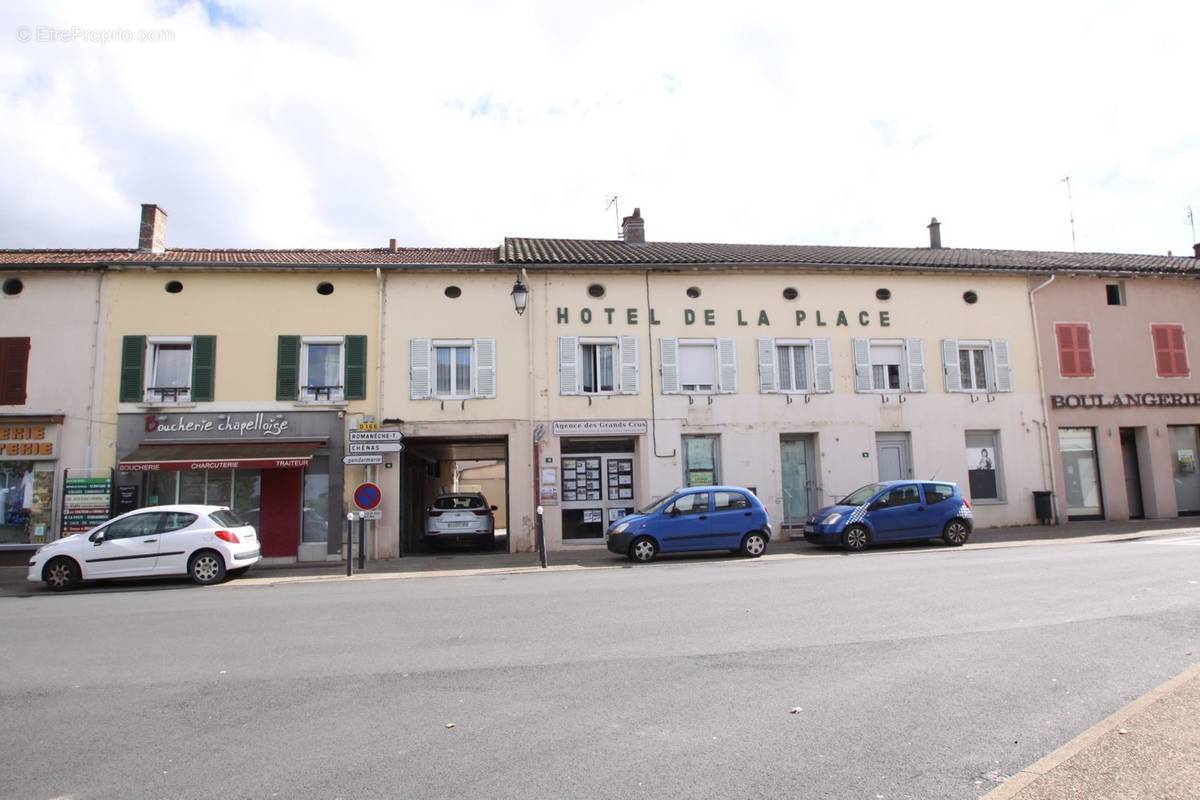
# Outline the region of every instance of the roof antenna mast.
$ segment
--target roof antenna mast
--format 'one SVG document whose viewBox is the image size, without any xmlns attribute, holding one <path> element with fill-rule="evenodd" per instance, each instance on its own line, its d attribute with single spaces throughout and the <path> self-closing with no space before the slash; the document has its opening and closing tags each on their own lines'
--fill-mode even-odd
<svg viewBox="0 0 1200 800">
<path fill-rule="evenodd" d="M 1068 208 L 1072 239 L 1072 246 L 1073 252 L 1077 252 L 1075 226 L 1075 222 L 1073 214 L 1073 203 L 1070 185 L 1070 176 L 1068 175 L 1059 181 L 1065 183 L 1068 197 Z"/>
<path fill-rule="evenodd" d="M 621 239 L 621 218 L 619 208 L 619 195 L 615 195 L 608 199 L 605 209 L 606 211 L 610 208 L 614 207 L 618 233 L 616 238 Z"/>
<path fill-rule="evenodd" d="M 1193 243 L 1197 242 L 1195 224 L 1195 218 L 1192 207 L 1189 203 L 1188 209 L 1187 218 L 1191 226 L 1192 239 Z"/>
</svg>

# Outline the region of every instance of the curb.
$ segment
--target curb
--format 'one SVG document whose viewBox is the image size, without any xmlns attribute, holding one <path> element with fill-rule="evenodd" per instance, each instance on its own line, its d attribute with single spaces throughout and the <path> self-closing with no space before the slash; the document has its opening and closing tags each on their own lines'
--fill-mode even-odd
<svg viewBox="0 0 1200 800">
<path fill-rule="evenodd" d="M 1176 676 L 1168 680 L 1088 729 L 1056 750 L 1040 759 L 1011 777 L 1003 784 L 980 798 L 980 800 L 1010 800 L 1019 796 L 1021 792 L 1043 776 L 1097 742 L 1129 719 L 1176 690 L 1185 683 L 1200 676 L 1200 662 Z"/>
</svg>

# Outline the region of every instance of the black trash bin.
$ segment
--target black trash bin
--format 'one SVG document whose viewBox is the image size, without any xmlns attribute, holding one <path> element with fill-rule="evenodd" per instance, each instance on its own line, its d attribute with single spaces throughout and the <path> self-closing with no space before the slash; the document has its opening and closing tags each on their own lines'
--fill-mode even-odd
<svg viewBox="0 0 1200 800">
<path fill-rule="evenodd" d="M 1033 494 L 1035 509 L 1035 513 L 1040 523 L 1047 526 L 1053 522 L 1053 506 L 1052 499 L 1054 494 L 1050 491 L 1034 491 Z"/>
</svg>

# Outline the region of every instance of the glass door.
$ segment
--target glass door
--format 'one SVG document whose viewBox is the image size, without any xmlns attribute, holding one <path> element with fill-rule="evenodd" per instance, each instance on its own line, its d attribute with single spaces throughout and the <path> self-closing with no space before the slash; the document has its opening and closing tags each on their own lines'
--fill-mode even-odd
<svg viewBox="0 0 1200 800">
<path fill-rule="evenodd" d="M 1196 426 L 1169 426 L 1170 446 L 1178 512 L 1182 514 L 1200 514 L 1200 473 L 1197 469 L 1197 455 L 1200 450 L 1200 429 Z"/>
<path fill-rule="evenodd" d="M 809 476 L 809 468 L 810 437 L 781 439 L 782 485 L 784 504 L 784 526 L 802 526 L 811 512 L 812 481 Z"/>
<path fill-rule="evenodd" d="M 635 510 L 635 460 L 632 452 L 615 453 L 591 452 L 572 454 L 563 452 L 562 459 L 561 491 L 562 535 L 564 541 L 601 540 L 609 524 Z"/>
<path fill-rule="evenodd" d="M 1059 428 L 1060 451 L 1065 478 L 1065 490 L 1068 508 L 1068 519 L 1103 519 L 1102 497 L 1094 432 L 1094 428 Z"/>
</svg>

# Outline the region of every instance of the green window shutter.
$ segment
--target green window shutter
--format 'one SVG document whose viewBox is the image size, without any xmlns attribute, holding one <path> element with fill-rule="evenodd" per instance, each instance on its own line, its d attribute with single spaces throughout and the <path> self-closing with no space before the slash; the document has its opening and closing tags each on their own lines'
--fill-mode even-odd
<svg viewBox="0 0 1200 800">
<path fill-rule="evenodd" d="M 299 378 L 300 336 L 290 335 L 278 336 L 277 379 L 277 400 L 297 400 L 299 395 Z"/>
<path fill-rule="evenodd" d="M 209 402 L 214 399 L 214 386 L 216 337 L 211 335 L 193 336 L 192 355 L 192 374 L 190 396 L 192 401 Z"/>
<path fill-rule="evenodd" d="M 366 400 L 366 361 L 367 337 L 360 335 L 345 336 L 345 344 L 344 363 L 345 367 L 344 384 L 344 397 L 348 400 Z"/>
<path fill-rule="evenodd" d="M 123 336 L 121 355 L 120 392 L 119 397 L 120 402 L 142 402 L 144 398 L 144 364 L 146 345 L 146 336 Z"/>
</svg>

